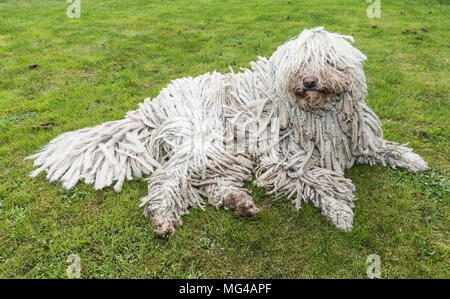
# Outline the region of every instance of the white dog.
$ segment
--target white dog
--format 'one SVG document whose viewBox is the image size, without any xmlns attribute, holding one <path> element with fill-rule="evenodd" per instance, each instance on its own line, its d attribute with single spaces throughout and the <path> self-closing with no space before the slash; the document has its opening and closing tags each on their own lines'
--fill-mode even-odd
<svg viewBox="0 0 450 299">
<path fill-rule="evenodd" d="M 114 189 L 120 191 L 124 180 L 151 174 L 148 180 L 148 195 L 141 200 L 145 216 L 151 219 L 155 235 L 168 237 L 181 222 L 181 215 L 188 213 L 188 207 L 203 206 L 203 195 L 214 206 L 229 209 L 244 217 L 256 215 L 259 211 L 243 186 L 243 181 L 251 181 L 255 174 L 257 185 L 268 188 L 276 195 L 290 197 L 298 210 L 303 202 L 312 202 L 338 228 L 349 231 L 353 226 L 354 187 L 349 179 L 344 178 L 343 173 L 356 163 L 379 164 L 405 168 L 413 172 L 426 170 L 428 166 L 421 157 L 408 148 L 383 139 L 380 121 L 373 111 L 365 104 L 366 86 L 362 64 L 366 57 L 350 44 L 352 37 L 327 32 L 322 28 L 315 28 L 304 32 L 278 48 L 269 59 L 259 57 L 256 62 L 250 62 L 251 70 L 244 69 L 239 73 L 220 74 L 216 72 L 174 80 L 152 101 L 148 98 L 134 111 L 128 112 L 125 119 L 60 135 L 38 153 L 30 157 L 39 168 L 32 172 L 33 177 L 46 170 L 49 181 L 61 181 L 64 188 L 71 189 L 80 179 L 100 190 L 116 181 Z"/>
</svg>

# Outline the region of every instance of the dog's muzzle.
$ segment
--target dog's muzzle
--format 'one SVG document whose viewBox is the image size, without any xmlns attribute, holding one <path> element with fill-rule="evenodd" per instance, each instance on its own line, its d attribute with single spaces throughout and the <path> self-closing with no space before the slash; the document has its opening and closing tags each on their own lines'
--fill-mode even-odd
<svg viewBox="0 0 450 299">
<path fill-rule="evenodd" d="M 306 74 L 302 79 L 302 84 L 305 90 L 315 90 L 318 84 L 318 77 L 312 74 Z"/>
</svg>

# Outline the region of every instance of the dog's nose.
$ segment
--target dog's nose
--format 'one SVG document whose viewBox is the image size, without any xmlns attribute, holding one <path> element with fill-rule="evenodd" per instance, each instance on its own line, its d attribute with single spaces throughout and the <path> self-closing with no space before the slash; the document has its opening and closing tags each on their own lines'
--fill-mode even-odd
<svg viewBox="0 0 450 299">
<path fill-rule="evenodd" d="M 305 75 L 302 80 L 303 86 L 307 89 L 312 89 L 316 87 L 318 82 L 318 80 L 316 76 L 312 75 Z"/>
</svg>

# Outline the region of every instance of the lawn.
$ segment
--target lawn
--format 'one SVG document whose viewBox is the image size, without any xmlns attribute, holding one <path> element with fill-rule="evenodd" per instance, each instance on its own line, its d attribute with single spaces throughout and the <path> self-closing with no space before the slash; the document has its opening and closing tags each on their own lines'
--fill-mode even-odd
<svg viewBox="0 0 450 299">
<path fill-rule="evenodd" d="M 67 278 L 67 258 L 71 253 L 81 256 L 81 278 L 366 278 L 367 258 L 371 253 L 381 256 L 381 278 L 450 278 L 450 244 L 449 125 L 450 103 L 449 99 L 450 5 L 446 0 L 403 1 L 382 0 L 381 18 L 368 19 L 365 11 L 370 4 L 363 0 L 287 1 L 212 1 L 81 0 L 81 19 L 70 19 L 65 15 L 69 4 L 62 0 L 0 0 L 0 278 Z M 182 219 L 184 223 L 169 240 L 154 239 L 151 226 L 138 206 L 139 199 L 148 193 L 144 179 L 127 182 L 120 194 L 110 188 L 95 192 L 91 186 L 79 184 L 71 191 L 64 191 L 60 185 L 48 182 L 43 174 L 34 179 L 27 175 L 32 169 L 32 162 L 22 160 L 61 133 L 121 118 L 146 97 L 155 97 L 173 78 L 195 76 L 213 70 L 227 72 L 230 65 L 236 71 L 259 56 L 269 56 L 280 45 L 306 27 L 325 26 L 326 30 L 354 36 L 355 46 L 369 57 L 365 66 L 369 95 L 366 101 L 381 119 L 386 139 L 410 144 L 432 167 L 420 175 L 378 166 L 356 166 L 344 174 L 357 186 L 354 230 L 348 233 L 336 230 L 312 205 L 305 205 L 299 213 L 288 200 L 275 201 L 261 189 L 248 183 L 251 193 L 262 212 L 254 219 L 241 219 L 230 212 L 207 206 L 205 211 L 194 209 Z"/>
</svg>

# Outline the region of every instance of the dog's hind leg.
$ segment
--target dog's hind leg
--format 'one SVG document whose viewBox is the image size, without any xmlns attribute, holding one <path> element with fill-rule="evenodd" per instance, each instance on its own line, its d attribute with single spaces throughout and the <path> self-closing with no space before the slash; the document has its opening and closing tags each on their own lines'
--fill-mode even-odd
<svg viewBox="0 0 450 299">
<path fill-rule="evenodd" d="M 251 162 L 244 157 L 236 157 L 221 151 L 211 144 L 195 148 L 181 146 L 175 151 L 179 154 L 173 157 L 153 174 L 148 180 L 148 195 L 142 199 L 141 207 L 144 207 L 144 215 L 151 220 L 155 235 L 164 237 L 172 234 L 176 226 L 182 223 L 181 216 L 188 213 L 190 207 L 203 207 L 202 195 L 209 198 L 209 202 L 215 206 L 233 210 L 236 214 L 247 217 L 255 214 L 259 211 L 243 187 L 243 181 L 251 179 Z M 182 153 L 186 154 L 190 158 L 179 159 L 185 157 Z M 200 156 L 207 157 L 199 160 Z"/>
<path fill-rule="evenodd" d="M 202 185 L 202 189 L 208 198 L 208 202 L 217 208 L 223 207 L 224 209 L 233 211 L 237 216 L 246 217 L 251 217 L 257 215 L 260 210 L 256 206 L 248 192 L 243 186 L 243 181 L 232 177 L 218 177 Z"/>
<path fill-rule="evenodd" d="M 222 207 L 227 210 L 231 210 L 237 215 L 243 217 L 250 217 L 256 215 L 259 211 L 251 197 L 243 187 L 243 181 L 237 176 L 233 178 L 229 177 L 216 177 L 211 179 L 205 178 L 196 179 L 191 177 L 186 171 L 184 164 L 177 167 L 163 167 L 157 170 L 148 180 L 148 195 L 142 199 L 141 207 L 144 207 L 144 215 L 151 220 L 154 234 L 159 237 L 165 237 L 169 236 L 175 232 L 175 227 L 182 224 L 181 216 L 188 213 L 189 207 L 198 207 L 203 208 L 203 200 L 200 195 L 208 196 L 208 202 L 218 208 Z"/>
<path fill-rule="evenodd" d="M 197 190 L 193 187 L 183 165 L 182 164 L 177 167 L 169 166 L 159 168 L 148 180 L 148 195 L 141 199 L 140 207 L 144 207 L 144 217 L 151 219 L 154 234 L 159 237 L 167 237 L 171 235 L 175 232 L 175 227 L 182 224 L 181 216 L 188 213 L 188 209 L 195 206 L 203 208 L 203 201 Z"/>
<path fill-rule="evenodd" d="M 179 155 L 172 157 L 165 165 L 158 169 L 148 180 L 148 195 L 142 199 L 141 207 L 144 207 L 144 215 L 151 220 L 155 236 L 166 237 L 174 233 L 176 226 L 182 223 L 181 216 L 188 213 L 189 207 L 198 207 L 203 208 L 203 200 L 201 196 L 208 197 L 210 203 L 218 208 L 222 207 L 231 210 L 239 216 L 248 217 L 255 215 L 259 212 L 252 199 L 243 187 L 243 182 L 251 179 L 252 162 L 243 156 L 234 156 L 223 151 L 221 147 L 217 147 L 213 144 L 208 143 L 198 147 L 179 147 L 176 151 Z M 185 157 L 183 153 L 190 157 L 180 161 L 180 157 Z M 200 155 L 206 159 L 199 159 Z"/>
</svg>

